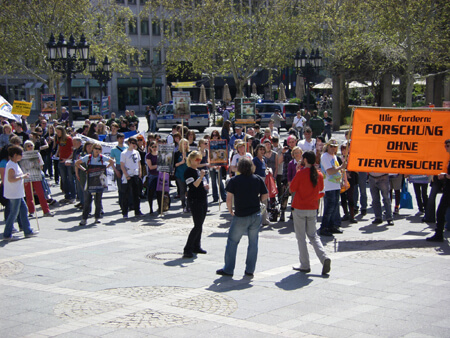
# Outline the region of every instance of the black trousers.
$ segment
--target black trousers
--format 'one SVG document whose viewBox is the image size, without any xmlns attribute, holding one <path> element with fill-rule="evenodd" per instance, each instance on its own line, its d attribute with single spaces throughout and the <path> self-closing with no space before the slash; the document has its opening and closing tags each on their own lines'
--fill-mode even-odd
<svg viewBox="0 0 450 338">
<path fill-rule="evenodd" d="M 448 191 L 444 191 L 441 198 L 437 211 L 437 219 L 436 230 L 436 234 L 442 236 L 443 234 L 444 229 L 446 212 L 448 207 L 450 207 L 450 192 Z"/>
<path fill-rule="evenodd" d="M 190 233 L 188 237 L 187 242 L 184 248 L 184 253 L 187 254 L 193 253 L 201 248 L 201 241 L 202 227 L 206 216 L 207 210 L 207 198 L 201 200 L 195 199 L 197 200 L 192 200 L 188 199 L 188 205 L 190 206 L 193 219 L 194 223 L 194 226 Z"/>
<path fill-rule="evenodd" d="M 122 215 L 128 215 L 129 204 L 129 198 L 126 198 L 131 194 L 133 198 L 133 205 L 135 214 L 140 214 L 140 197 L 139 186 L 140 178 L 137 176 L 131 176 L 127 183 L 122 185 L 124 192 L 125 196 L 122 196 L 122 201 L 121 205 Z M 120 195 L 120 190 L 119 193 Z"/>
<path fill-rule="evenodd" d="M 93 196 L 94 194 L 95 215 L 95 219 L 99 219 L 101 214 L 102 208 L 102 198 L 103 192 L 92 193 L 87 191 L 84 191 L 84 203 L 83 208 L 82 219 L 87 220 L 88 216 L 91 211 L 91 207 Z"/>
</svg>

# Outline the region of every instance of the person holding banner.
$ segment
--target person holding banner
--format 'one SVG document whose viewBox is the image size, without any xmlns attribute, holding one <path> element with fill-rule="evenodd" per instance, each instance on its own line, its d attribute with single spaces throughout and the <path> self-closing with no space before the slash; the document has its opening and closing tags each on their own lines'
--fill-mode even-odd
<svg viewBox="0 0 450 338">
<path fill-rule="evenodd" d="M 41 180 L 38 181 L 34 180 L 31 183 L 27 181 L 24 185 L 26 197 L 26 201 L 28 209 L 30 214 L 35 214 L 35 205 L 33 195 L 33 190 L 35 191 L 39 199 L 40 204 L 45 217 L 53 217 L 55 213 L 50 211 L 44 192 L 43 187 Z M 24 153 L 34 151 L 34 143 L 30 140 L 26 140 L 24 146 L 25 150 Z M 36 151 L 36 157 L 37 155 L 36 161 L 39 161 L 39 165 L 42 171 L 42 169 L 44 162 L 39 152 Z M 42 179 L 42 175 L 38 176 Z"/>
<path fill-rule="evenodd" d="M 213 165 L 210 171 L 212 188 L 213 202 L 219 202 L 219 191 L 223 202 L 226 202 L 226 193 L 223 181 L 221 175 L 226 171 L 225 167 Z M 220 133 L 215 129 L 211 134 L 211 141 L 215 142 L 221 138 Z"/>
<path fill-rule="evenodd" d="M 150 141 L 148 147 L 148 152 L 146 156 L 146 163 L 148 167 L 148 171 L 147 182 L 148 182 L 147 193 L 148 201 L 150 209 L 150 215 L 154 214 L 153 213 L 153 199 L 156 194 L 156 190 L 158 179 L 157 163 L 158 151 L 158 143 L 154 141 Z"/>
<path fill-rule="evenodd" d="M 102 208 L 102 198 L 103 192 L 106 187 L 106 168 L 114 165 L 114 160 L 101 154 L 103 149 L 101 143 L 94 143 L 92 153 L 84 156 L 76 161 L 75 166 L 83 171 L 87 172 L 87 183 L 84 190 L 84 201 L 82 219 L 79 224 L 81 226 L 85 226 L 87 223 L 87 219 L 91 211 L 92 195 L 94 194 L 95 213 L 94 215 L 95 219 L 94 223 L 97 224 L 101 223 L 100 219 Z M 81 165 L 84 164 L 87 166 L 87 170 Z"/>
<path fill-rule="evenodd" d="M 130 137 L 128 141 L 129 148 L 120 154 L 120 161 L 122 172 L 122 182 L 125 187 L 125 190 L 121 206 L 123 218 L 128 218 L 129 201 L 128 196 L 132 193 L 133 201 L 133 205 L 135 213 L 135 218 L 143 215 L 140 209 L 140 201 L 139 182 L 142 178 L 142 174 L 140 160 L 140 155 L 137 149 L 137 139 L 134 137 Z"/>
<path fill-rule="evenodd" d="M 438 179 L 444 181 L 444 188 L 443 192 L 437 211 L 437 220 L 435 232 L 433 236 L 427 238 L 426 240 L 432 242 L 444 242 L 444 237 L 443 233 L 444 231 L 445 219 L 447 210 L 450 206 L 450 160 L 447 166 L 447 173 L 441 173 L 438 175 Z M 450 154 L 450 139 L 445 140 L 445 146 L 446 152 Z"/>
<path fill-rule="evenodd" d="M 72 150 L 73 144 L 71 136 L 67 135 L 66 130 L 62 125 L 56 126 L 56 143 L 58 147 L 56 155 L 59 159 L 58 167 L 61 178 L 62 184 L 62 188 L 64 192 L 65 198 L 59 202 L 61 203 L 74 203 L 76 196 L 75 189 L 74 172 L 72 164 Z"/>
<path fill-rule="evenodd" d="M 324 208 L 321 227 L 319 231 L 320 235 L 327 236 L 331 236 L 335 233 L 342 233 L 342 230 L 339 229 L 341 225 L 341 219 L 339 209 L 339 202 L 342 176 L 341 172 L 346 166 L 346 162 L 343 162 L 340 166 L 336 155 L 338 147 L 338 141 L 332 138 L 324 145 L 324 152 L 321 157 L 321 169 L 324 176 L 324 188 L 325 192 L 324 201 Z"/>
<path fill-rule="evenodd" d="M 181 201 L 184 214 L 190 212 L 188 203 L 186 205 L 186 188 L 187 188 L 185 179 L 184 174 L 187 168 L 187 157 L 189 154 L 189 145 L 187 139 L 182 138 L 179 143 L 179 149 L 175 153 L 175 175 Z"/>
<path fill-rule="evenodd" d="M 196 254 L 206 254 L 207 252 L 201 248 L 201 240 L 202 228 L 207 212 L 207 191 L 209 188 L 205 178 L 206 170 L 198 170 L 203 156 L 197 151 L 192 151 L 187 158 L 187 167 L 184 173 L 184 178 L 188 188 L 187 201 L 191 211 L 194 223 L 194 227 L 189 234 L 184 250 L 183 258 L 192 258 Z"/>
<path fill-rule="evenodd" d="M 17 239 L 12 236 L 13 224 L 17 218 L 25 234 L 25 238 L 33 237 L 37 235 L 39 231 L 34 231 L 30 226 L 29 220 L 27 216 L 28 210 L 24 199 L 25 195 L 24 186 L 24 178 L 30 177 L 28 173 L 24 174 L 18 163 L 21 159 L 23 154 L 23 149 L 19 146 L 11 146 L 8 150 L 8 154 L 10 159 L 7 163 L 5 170 L 6 177 L 4 181 L 4 197 L 10 200 L 10 205 L 9 214 L 5 222 L 5 226 L 3 236 L 3 240 L 9 241 Z"/>
</svg>

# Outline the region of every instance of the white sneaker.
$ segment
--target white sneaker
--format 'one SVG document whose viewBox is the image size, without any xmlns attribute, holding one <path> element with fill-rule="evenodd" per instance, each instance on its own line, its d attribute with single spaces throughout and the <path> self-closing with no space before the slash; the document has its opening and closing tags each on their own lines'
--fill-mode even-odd
<svg viewBox="0 0 450 338">
<path fill-rule="evenodd" d="M 100 224 L 101 222 L 101 220 L 99 219 L 95 219 L 95 223 L 94 221 L 95 224 Z"/>
<path fill-rule="evenodd" d="M 44 214 L 44 217 L 54 217 L 55 213 L 50 211 L 50 212 Z"/>
</svg>

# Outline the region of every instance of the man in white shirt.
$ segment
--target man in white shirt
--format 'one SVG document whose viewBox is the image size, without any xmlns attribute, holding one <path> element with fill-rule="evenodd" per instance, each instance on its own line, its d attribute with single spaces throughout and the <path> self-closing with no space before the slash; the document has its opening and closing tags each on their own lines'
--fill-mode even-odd
<svg viewBox="0 0 450 338">
<path fill-rule="evenodd" d="M 122 203 L 121 208 L 123 217 L 128 219 L 128 211 L 129 205 L 127 196 L 130 194 L 130 189 L 133 197 L 133 205 L 136 217 L 143 215 L 140 210 L 140 199 L 139 182 L 141 179 L 142 175 L 140 163 L 140 155 L 137 149 L 137 138 L 131 137 L 128 141 L 129 147 L 127 150 L 122 152 L 120 156 L 120 161 L 122 172 L 122 182 L 126 187 L 124 193 L 125 198 L 122 198 Z"/>
<path fill-rule="evenodd" d="M 304 122 L 305 124 L 307 120 L 301 115 L 301 111 L 298 111 L 296 116 L 293 121 L 292 128 L 296 129 L 298 133 L 299 139 L 302 140 L 303 138 L 303 134 Z"/>
<path fill-rule="evenodd" d="M 310 127 L 307 127 L 304 129 L 305 139 L 299 141 L 297 145 L 302 149 L 303 153 L 307 151 L 311 151 L 315 152 L 316 146 L 316 139 L 313 139 L 312 136 L 312 131 Z"/>
<path fill-rule="evenodd" d="M 325 193 L 324 200 L 324 208 L 321 227 L 320 226 L 319 234 L 325 236 L 331 236 L 337 233 L 342 233 L 342 230 L 340 230 L 341 220 L 339 209 L 340 203 L 339 203 L 342 173 L 341 172 L 346 166 L 345 162 L 340 166 L 336 156 L 338 146 L 338 142 L 332 138 L 324 145 L 324 152 L 321 158 L 321 169 L 324 175 L 324 189 Z"/>
</svg>

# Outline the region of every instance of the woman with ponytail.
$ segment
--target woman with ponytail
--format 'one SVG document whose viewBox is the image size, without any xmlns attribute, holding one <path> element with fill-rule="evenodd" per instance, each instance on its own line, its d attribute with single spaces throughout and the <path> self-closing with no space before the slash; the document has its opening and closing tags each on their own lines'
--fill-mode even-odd
<svg viewBox="0 0 450 338">
<path fill-rule="evenodd" d="M 319 194 L 324 188 L 323 175 L 315 167 L 316 156 L 313 151 L 308 151 L 302 154 L 303 169 L 299 170 L 296 174 L 290 185 L 290 192 L 295 194 L 292 204 L 293 209 L 294 227 L 298 243 L 299 253 L 300 267 L 295 267 L 292 269 L 307 273 L 311 272 L 308 249 L 307 248 L 306 237 L 307 235 L 320 261 L 323 265 L 322 274 L 328 274 L 330 270 L 331 261 L 328 257 L 317 233 L 316 224 L 316 217 L 320 199 Z"/>
</svg>

